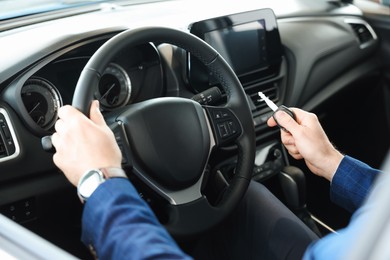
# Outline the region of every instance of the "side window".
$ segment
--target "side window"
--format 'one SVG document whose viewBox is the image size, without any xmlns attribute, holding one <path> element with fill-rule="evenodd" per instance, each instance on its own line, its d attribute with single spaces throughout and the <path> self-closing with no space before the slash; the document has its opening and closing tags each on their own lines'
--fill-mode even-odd
<svg viewBox="0 0 390 260">
<path fill-rule="evenodd" d="M 363 0 L 365 1 L 369 1 L 381 4 L 386 6 L 390 6 L 390 0 Z"/>
<path fill-rule="evenodd" d="M 390 14 L 390 0 L 353 0 L 353 4 L 360 8 L 364 13 L 378 15 L 384 15 L 389 16 Z"/>
<path fill-rule="evenodd" d="M 381 2 L 380 0 L 381 4 L 388 6 L 390 6 L 390 0 L 381 0 Z"/>
</svg>

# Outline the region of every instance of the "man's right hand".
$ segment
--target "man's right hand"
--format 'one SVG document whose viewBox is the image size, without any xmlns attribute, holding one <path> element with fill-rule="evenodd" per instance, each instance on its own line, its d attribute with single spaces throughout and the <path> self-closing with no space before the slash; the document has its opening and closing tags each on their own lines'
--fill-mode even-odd
<svg viewBox="0 0 390 260">
<path fill-rule="evenodd" d="M 331 181 L 343 157 L 343 155 L 332 145 L 319 122 L 319 121 L 316 115 L 297 108 L 292 108 L 292 109 L 296 116 L 296 121 L 289 115 L 282 111 L 277 111 L 274 116 L 280 125 L 288 131 L 281 131 L 281 140 L 291 156 L 297 160 L 304 159 L 307 166 L 314 174 L 325 178 Z M 276 126 L 275 118 L 271 117 L 267 122 L 270 127 Z"/>
</svg>

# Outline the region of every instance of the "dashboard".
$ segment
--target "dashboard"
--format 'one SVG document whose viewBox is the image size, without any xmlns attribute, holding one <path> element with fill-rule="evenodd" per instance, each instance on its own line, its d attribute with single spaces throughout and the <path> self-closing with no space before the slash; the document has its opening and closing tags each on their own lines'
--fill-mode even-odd
<svg viewBox="0 0 390 260">
<path fill-rule="evenodd" d="M 365 62 L 351 70 L 348 82 L 331 86 L 339 74 L 360 60 L 367 58 L 377 47 L 377 36 L 369 24 L 358 16 L 362 14 L 356 7 L 346 4 L 329 4 L 334 9 L 331 16 L 326 16 L 324 7 L 319 1 L 316 15 L 303 15 L 293 18 L 294 12 L 288 14 L 275 3 L 272 10 L 259 3 L 256 8 L 248 4 L 241 12 L 233 11 L 235 4 L 227 5 L 226 9 L 203 14 L 197 13 L 185 18 L 178 14 L 159 18 L 164 26 L 175 27 L 200 37 L 221 53 L 237 74 L 248 98 L 259 143 L 267 143 L 268 139 L 277 130 L 270 130 L 265 123 L 272 112 L 257 94 L 260 90 L 275 103 L 301 107 L 312 110 L 351 82 L 375 69 L 375 63 Z M 114 7 L 111 11 L 96 12 L 82 16 L 65 18 L 39 26 L 31 25 L 21 32 L 9 31 L 0 46 L 17 44 L 18 37 L 30 38 L 34 35 L 41 35 L 42 40 L 26 45 L 20 45 L 17 51 L 10 50 L 4 54 L 0 86 L 6 126 L 2 128 L 13 134 L 3 134 L 2 146 L 4 163 L 0 164 L 1 172 L 17 171 L 11 174 L 1 174 L 0 179 L 8 180 L 20 176 L 26 176 L 53 169 L 50 156 L 40 149 L 40 137 L 52 134 L 59 106 L 71 104 L 74 91 L 81 71 L 94 52 L 114 35 L 129 28 L 149 26 L 150 19 L 136 19 L 138 12 Z M 213 87 L 219 87 L 216 81 L 192 55 L 168 43 L 145 43 L 137 47 L 128 49 L 116 57 L 104 71 L 94 95 L 101 103 L 102 111 L 106 113 L 123 106 L 162 96 L 177 96 L 191 98 Z M 169 1 L 154 4 L 163 8 L 181 8 L 186 1 Z M 31 160 L 29 170 L 17 166 L 21 160 Z M 366 34 L 362 40 L 355 34 L 358 29 Z M 145 12 L 156 13 L 147 6 L 141 6 Z M 85 24 L 80 27 L 69 27 L 76 23 Z M 223 98 L 214 102 L 223 102 Z M 42 160 L 46 163 L 35 163 Z M 90 20 L 97 21 L 93 25 Z M 264 163 L 258 160 L 258 165 Z"/>
<path fill-rule="evenodd" d="M 258 97 L 257 92 L 262 91 L 276 103 L 313 109 L 344 86 L 326 87 L 343 71 L 373 53 L 377 44 L 377 36 L 369 24 L 358 16 L 362 13 L 352 5 L 338 3 L 330 4 L 337 16 L 326 16 L 321 1 L 317 7 L 321 9 L 313 15 L 303 15 L 293 18 L 293 12 L 286 15 L 280 5 L 274 4 L 275 9 L 265 8 L 259 3 L 258 8 L 240 12 L 232 11 L 235 5 L 226 5 L 226 9 L 201 15 L 197 13 L 192 16 L 185 18 L 179 15 L 159 18 L 167 26 L 175 27 L 193 34 L 203 39 L 220 52 L 235 70 L 247 94 L 252 109 L 254 121 L 260 139 L 262 130 L 267 129 L 265 122 L 271 111 Z M 59 19 L 54 25 L 50 23 L 16 33 L 8 32 L 2 44 L 10 46 L 18 43 L 19 49 L 15 51 L 9 50 L 2 59 L 1 96 L 3 102 L 10 106 L 27 132 L 37 138 L 52 133 L 58 108 L 65 104 L 71 104 L 73 93 L 81 71 L 91 55 L 106 41 L 114 35 L 128 28 L 135 28 L 153 23 L 147 19 L 136 19 L 135 11 L 113 7 L 113 12 L 92 13 L 81 17 Z M 104 111 L 108 111 L 128 104 L 162 96 L 176 96 L 191 97 L 215 85 L 215 79 L 190 55 L 168 44 L 146 43 L 136 48 L 129 49 L 119 55 L 106 70 L 95 93 L 95 98 L 100 100 Z M 351 71 L 350 82 L 374 69 L 374 63 L 366 62 Z M 43 35 L 40 41 L 26 45 L 20 45 L 17 41 L 19 37 L 29 38 L 33 35 Z M 185 1 L 169 1 L 154 4 L 163 8 L 181 8 Z M 364 30 L 365 36 L 361 39 L 356 35 L 355 30 Z M 81 27 L 68 27 L 74 23 L 86 24 Z M 99 17 L 94 25 L 86 21 Z M 132 17 L 119 24 L 119 21 L 127 16 Z M 152 12 L 147 5 L 144 11 Z M 254 8 L 251 4 L 244 8 Z M 226 15 L 216 16 L 222 12 Z M 50 31 L 52 36 L 46 35 Z"/>
<path fill-rule="evenodd" d="M 258 181 L 267 180 L 289 163 L 288 156 L 279 142 L 279 130 L 269 128 L 266 122 L 273 112 L 258 96 L 259 90 L 278 105 L 297 107 L 326 115 L 329 102 L 338 94 L 349 90 L 358 81 L 370 79 L 380 71 L 382 64 L 376 55 L 380 47 L 380 37 L 355 5 L 336 1 L 292 1 L 290 5 L 281 0 L 273 1 L 230 1 L 209 3 L 205 1 L 171 0 L 143 4 L 115 5 L 100 7 L 93 12 L 44 21 L 38 17 L 36 21 L 22 27 L 0 31 L 1 42 L 0 69 L 0 184 L 4 195 L 0 195 L 1 212 L 20 222 L 37 220 L 44 213 L 39 213 L 40 196 L 61 190 L 70 186 L 53 163 L 51 154 L 42 149 L 41 138 L 53 133 L 59 107 L 71 103 L 80 74 L 92 55 L 112 37 L 125 30 L 153 26 L 161 26 L 175 28 L 197 36 L 217 50 L 235 71 L 247 96 L 255 128 L 257 148 L 253 178 Z M 202 104 L 220 105 L 224 103 L 226 95 L 216 79 L 202 64 L 189 53 L 169 43 L 147 42 L 135 47 L 128 48 L 115 57 L 104 71 L 93 96 L 99 100 L 103 114 L 108 114 L 113 110 L 140 102 L 160 97 L 180 97 L 197 99 Z M 228 176 L 233 173 L 236 160 L 236 146 L 223 147 L 219 157 L 211 158 L 212 171 Z M 31 215 L 21 217 L 25 211 L 16 216 L 9 208 L 26 201 L 36 206 Z M 153 207 L 152 198 L 148 198 L 146 191 L 143 195 Z M 207 92 L 213 88 L 218 88 L 217 94 Z"/>
</svg>

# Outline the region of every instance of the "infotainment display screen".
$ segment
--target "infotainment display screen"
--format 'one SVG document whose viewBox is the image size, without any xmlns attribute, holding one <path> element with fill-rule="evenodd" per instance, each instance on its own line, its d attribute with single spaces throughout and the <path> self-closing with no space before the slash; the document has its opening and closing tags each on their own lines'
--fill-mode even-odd
<svg viewBox="0 0 390 260">
<path fill-rule="evenodd" d="M 273 76 L 278 72 L 282 58 L 282 48 L 276 20 L 272 9 L 261 9 L 252 11 L 214 18 L 197 22 L 190 25 L 190 32 L 199 37 L 215 48 L 234 70 L 243 85 L 262 80 L 267 77 Z M 217 83 L 212 74 L 210 74 L 200 62 L 189 54 L 188 59 L 188 74 L 190 83 L 196 91 L 201 91 Z"/>
<path fill-rule="evenodd" d="M 266 43 L 265 38 L 266 38 L 264 20 L 258 20 L 258 21 L 231 26 L 204 33 L 204 40 L 216 49 L 232 67 L 237 74 L 243 74 L 251 71 L 260 69 L 267 65 Z"/>
</svg>

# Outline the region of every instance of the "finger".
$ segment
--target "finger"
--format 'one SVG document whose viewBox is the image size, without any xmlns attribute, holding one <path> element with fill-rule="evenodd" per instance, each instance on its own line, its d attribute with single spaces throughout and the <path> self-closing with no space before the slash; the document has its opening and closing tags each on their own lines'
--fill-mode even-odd
<svg viewBox="0 0 390 260">
<path fill-rule="evenodd" d="M 61 106 L 58 112 L 58 117 L 66 122 L 67 120 L 72 119 L 73 119 L 78 116 L 83 115 L 82 113 L 75 108 L 69 105 Z"/>
<path fill-rule="evenodd" d="M 294 138 L 290 136 L 291 137 L 282 137 L 281 140 L 283 144 L 283 145 L 288 146 L 295 146 L 295 140 Z"/>
<path fill-rule="evenodd" d="M 56 131 L 51 137 L 51 141 L 53 146 L 56 148 L 58 147 L 59 137 L 58 133 Z"/>
<path fill-rule="evenodd" d="M 294 158 L 295 160 L 299 160 L 303 159 L 302 155 L 301 154 L 297 154 L 291 153 L 289 151 L 290 156 Z"/>
<path fill-rule="evenodd" d="M 299 151 L 298 150 L 295 146 L 286 146 L 286 148 L 288 152 L 293 158 L 297 159 L 301 159 L 303 158 Z"/>
<path fill-rule="evenodd" d="M 286 112 L 282 111 L 278 110 L 280 111 L 275 112 L 273 116 L 275 121 L 277 121 L 278 124 L 289 132 L 293 135 L 297 130 L 299 126 L 299 124 L 289 115 Z"/>
<path fill-rule="evenodd" d="M 60 168 L 61 159 L 59 157 L 58 153 L 55 153 L 53 156 L 53 161 L 55 165 L 59 168 Z"/>
<path fill-rule="evenodd" d="M 99 106 L 99 101 L 95 100 L 94 100 L 91 105 L 90 110 L 90 118 L 92 121 L 98 125 L 106 125 L 106 123 L 103 116 L 100 111 Z"/>
<path fill-rule="evenodd" d="M 62 133 L 64 132 L 65 124 L 62 119 L 58 119 L 56 123 L 55 124 L 55 131 L 58 133 Z"/>
<path fill-rule="evenodd" d="M 267 124 L 269 127 L 273 127 L 277 125 L 277 124 L 274 118 L 272 116 L 267 120 Z"/>
<path fill-rule="evenodd" d="M 285 147 L 290 153 L 297 154 L 299 153 L 299 151 L 295 145 L 284 144 Z"/>
</svg>

